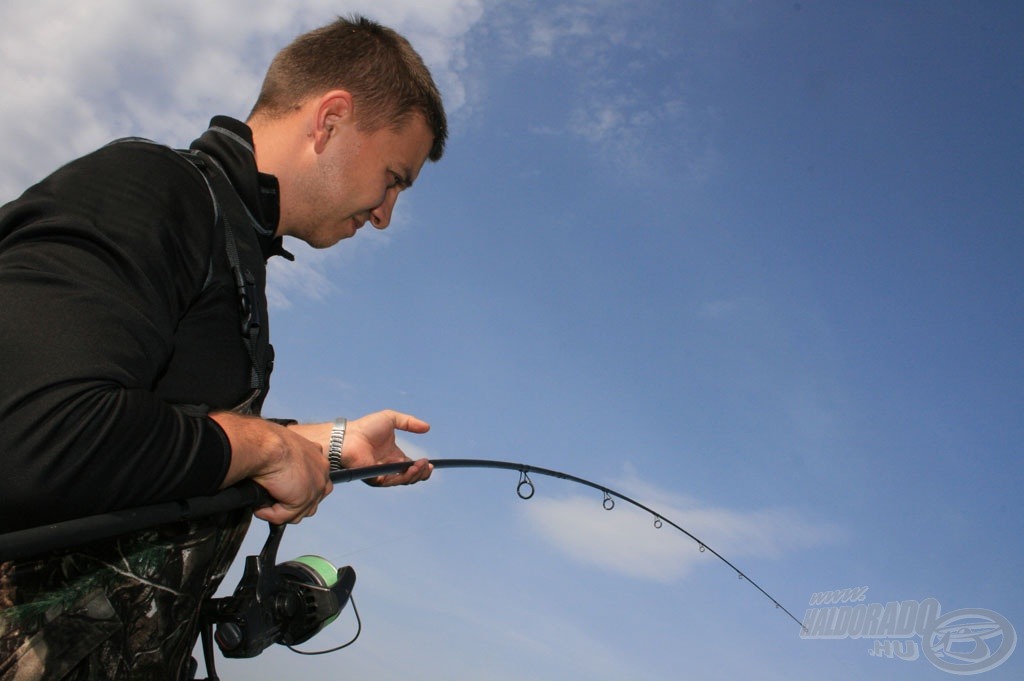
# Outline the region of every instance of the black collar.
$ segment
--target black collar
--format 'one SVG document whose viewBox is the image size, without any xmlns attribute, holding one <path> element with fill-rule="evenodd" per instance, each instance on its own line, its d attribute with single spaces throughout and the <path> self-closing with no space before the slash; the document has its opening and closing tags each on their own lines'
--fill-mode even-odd
<svg viewBox="0 0 1024 681">
<path fill-rule="evenodd" d="M 264 255 L 268 258 L 274 255 L 282 255 L 292 260 L 292 255 L 282 248 L 282 238 L 275 236 L 280 216 L 280 200 L 278 179 L 272 175 L 259 172 L 256 163 L 252 130 L 244 123 L 228 116 L 215 116 L 210 122 L 208 130 L 191 144 L 191 148 L 209 154 L 221 165 L 246 207 L 255 219 L 254 228 L 257 232 Z"/>
</svg>

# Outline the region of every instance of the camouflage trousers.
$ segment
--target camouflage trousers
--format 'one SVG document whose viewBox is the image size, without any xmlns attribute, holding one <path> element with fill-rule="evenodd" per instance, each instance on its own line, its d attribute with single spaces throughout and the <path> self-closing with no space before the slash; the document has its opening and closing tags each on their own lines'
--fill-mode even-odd
<svg viewBox="0 0 1024 681">
<path fill-rule="evenodd" d="M 191 678 L 192 652 L 198 637 L 201 605 L 215 593 L 239 548 L 251 518 L 251 509 L 242 509 L 224 515 L 176 523 L 30 559 L 0 562 L 0 681 L 177 680 Z"/>
</svg>

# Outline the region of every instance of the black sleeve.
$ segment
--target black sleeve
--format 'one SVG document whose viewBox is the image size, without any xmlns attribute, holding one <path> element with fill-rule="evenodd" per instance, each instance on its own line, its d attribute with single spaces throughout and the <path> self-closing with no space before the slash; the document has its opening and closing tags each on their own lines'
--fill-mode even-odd
<svg viewBox="0 0 1024 681">
<path fill-rule="evenodd" d="M 215 491 L 227 472 L 231 451 L 224 433 L 212 420 L 162 402 L 152 390 L 171 354 L 175 326 L 201 288 L 209 270 L 213 206 L 201 176 L 171 150 L 143 143 L 126 143 L 110 146 L 64 167 L 0 211 L 0 463 L 0 531 Z"/>
</svg>

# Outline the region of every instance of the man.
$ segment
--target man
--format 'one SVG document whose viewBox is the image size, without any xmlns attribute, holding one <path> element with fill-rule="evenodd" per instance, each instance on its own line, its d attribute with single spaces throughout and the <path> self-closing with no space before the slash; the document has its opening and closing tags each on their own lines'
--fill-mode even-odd
<svg viewBox="0 0 1024 681">
<path fill-rule="evenodd" d="M 259 417 L 273 362 L 265 311 L 265 260 L 283 252 L 280 238 L 291 235 L 321 249 L 353 236 L 365 223 L 386 229 L 399 194 L 412 185 L 426 160 L 440 160 L 448 131 L 440 96 L 423 62 L 403 37 L 366 19 L 343 19 L 299 37 L 274 58 L 248 122 L 217 116 L 187 154 L 141 140 L 120 141 L 70 163 L 0 210 L 0 463 L 0 533 L 101 512 L 212 493 L 245 479 L 257 481 L 275 501 L 254 514 L 273 523 L 293 523 L 312 515 L 331 488 L 330 465 L 352 467 L 408 460 L 395 443 L 395 430 L 426 433 L 428 423 L 390 410 L 347 421 L 302 425 Z M 0 678 L 187 678 L 200 605 L 214 592 L 244 536 L 250 511 L 152 529 L 83 547 L 0 564 Z M 415 483 L 431 476 L 431 465 L 422 459 L 402 473 L 370 481 L 379 486 Z"/>
</svg>

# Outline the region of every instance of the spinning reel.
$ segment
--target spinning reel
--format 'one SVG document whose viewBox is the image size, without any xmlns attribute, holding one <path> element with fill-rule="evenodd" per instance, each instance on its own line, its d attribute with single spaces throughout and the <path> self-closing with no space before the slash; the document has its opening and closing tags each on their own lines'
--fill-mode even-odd
<svg viewBox="0 0 1024 681">
<path fill-rule="evenodd" d="M 348 566 L 338 569 L 321 556 L 306 556 L 277 564 L 277 554 L 285 525 L 271 525 L 269 535 L 259 555 L 246 557 L 243 575 L 232 596 L 210 600 L 204 608 L 202 630 L 203 649 L 209 681 L 216 681 L 213 654 L 214 640 L 226 658 L 247 658 L 257 656 L 273 643 L 291 647 L 309 640 L 334 620 L 349 601 L 356 578 L 354 570 Z"/>
</svg>

